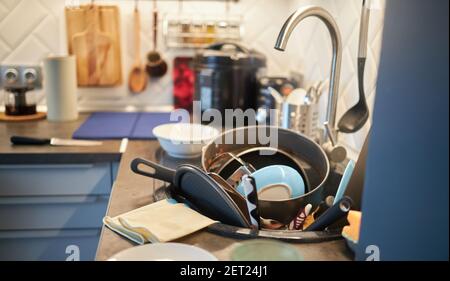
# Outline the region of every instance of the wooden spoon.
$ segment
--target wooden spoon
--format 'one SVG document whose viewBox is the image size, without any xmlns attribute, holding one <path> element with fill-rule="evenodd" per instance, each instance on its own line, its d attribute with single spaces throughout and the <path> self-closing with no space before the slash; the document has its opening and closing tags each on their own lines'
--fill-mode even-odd
<svg viewBox="0 0 450 281">
<path fill-rule="evenodd" d="M 135 60 L 134 65 L 130 73 L 129 78 L 129 90 L 133 93 L 142 93 L 146 88 L 148 83 L 148 79 L 147 74 L 145 68 L 141 62 L 141 54 L 140 43 L 141 45 L 140 34 L 141 30 L 140 23 L 140 14 L 136 0 L 136 6 L 134 12 L 134 16 L 135 50 Z"/>
</svg>

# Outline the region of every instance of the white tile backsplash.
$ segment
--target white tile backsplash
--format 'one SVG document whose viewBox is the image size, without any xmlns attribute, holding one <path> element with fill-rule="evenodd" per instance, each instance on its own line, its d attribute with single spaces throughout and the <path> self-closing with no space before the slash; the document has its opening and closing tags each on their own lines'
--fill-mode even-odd
<svg viewBox="0 0 450 281">
<path fill-rule="evenodd" d="M 241 0 L 236 4 L 230 4 L 230 15 L 243 15 L 245 32 L 243 40 L 245 44 L 264 52 L 268 58 L 268 73 L 272 75 L 284 75 L 293 70 L 303 73 L 307 83 L 328 78 L 330 66 L 331 54 L 330 40 L 326 29 L 320 21 L 309 18 L 296 29 L 285 53 L 275 51 L 273 47 L 280 28 L 287 17 L 298 8 L 304 5 L 319 5 L 325 7 L 334 15 L 341 30 L 344 46 L 344 50 L 340 88 L 341 98 L 338 107 L 338 118 L 351 106 L 356 102 L 357 94 L 356 60 L 359 29 L 360 8 L 362 0 Z M 36 64 L 49 54 L 66 54 L 64 7 L 66 1 L 58 0 L 0 0 L 0 63 L 21 63 Z M 166 105 L 172 102 L 171 68 L 169 74 L 157 81 L 152 81 L 144 94 L 134 96 L 129 94 L 125 83 L 120 87 L 108 89 L 89 88 L 79 90 L 83 103 L 101 103 L 105 100 L 109 103 L 134 105 L 132 104 Z M 371 0 L 375 8 L 372 12 L 370 24 L 368 60 L 365 79 L 367 96 L 372 109 L 374 99 L 379 57 L 381 45 L 385 0 Z M 122 25 L 121 24 L 123 59 L 123 72 L 125 79 L 133 62 L 132 17 L 133 8 L 132 1 L 126 0 L 95 1 L 101 4 L 114 4 L 120 6 Z M 212 14 L 223 15 L 225 11 L 225 2 L 183 1 L 183 13 L 202 15 Z M 151 17 L 152 5 L 151 1 L 141 1 L 140 5 L 142 16 L 142 56 L 151 48 Z M 354 158 L 361 147 L 370 126 L 369 124 L 356 135 L 342 135 L 341 140 L 351 149 Z M 169 50 L 164 48 L 162 38 L 160 38 L 160 49 L 169 62 L 179 55 L 189 55 L 194 52 L 187 50 Z M 178 13 L 177 1 L 158 1 L 159 9 L 162 15 L 169 13 Z M 323 112 L 326 106 L 326 92 L 321 101 Z M 82 4 L 90 1 L 80 0 Z"/>
<path fill-rule="evenodd" d="M 304 5 L 310 4 L 324 7 L 333 15 L 340 29 L 343 42 L 343 57 L 340 84 L 339 102 L 337 110 L 337 120 L 352 106 L 357 102 L 358 96 L 357 71 L 357 60 L 360 16 L 362 0 L 292 0 L 289 8 L 291 12 Z M 328 33 L 323 23 L 316 19 L 307 19 L 303 25 L 298 27 L 290 41 L 290 47 L 285 54 L 290 58 L 295 58 L 290 60 L 289 68 L 293 69 L 297 68 L 304 74 L 306 82 L 326 79 L 329 75 L 331 58 L 331 44 Z M 365 90 L 370 109 L 373 109 L 378 69 L 381 47 L 382 34 L 384 19 L 385 0 L 371 0 L 371 12 L 368 41 L 368 50 L 365 74 Z M 340 134 L 340 141 L 348 147 L 352 158 L 356 157 L 362 146 L 371 125 L 371 120 L 358 133 L 349 135 Z M 325 112 L 327 99 L 325 92 L 321 101 L 321 112 Z"/>
</svg>

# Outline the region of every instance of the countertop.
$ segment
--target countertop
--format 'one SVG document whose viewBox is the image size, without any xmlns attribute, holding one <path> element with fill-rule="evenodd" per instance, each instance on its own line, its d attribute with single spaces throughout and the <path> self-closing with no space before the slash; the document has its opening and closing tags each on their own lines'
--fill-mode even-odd
<svg viewBox="0 0 450 281">
<path fill-rule="evenodd" d="M 10 137 L 14 135 L 44 138 L 49 138 L 53 137 L 71 139 L 73 133 L 86 119 L 90 115 L 82 113 L 77 121 L 69 122 L 48 122 L 47 120 L 20 122 L 4 122 L 0 121 L 0 164 L 19 164 L 23 163 L 32 164 L 46 163 L 51 164 L 66 163 L 85 163 L 119 161 L 121 156 L 120 150 L 121 140 L 103 141 L 103 145 L 92 147 L 69 147 L 47 146 L 14 146 L 10 144 Z"/>
<path fill-rule="evenodd" d="M 141 157 L 156 161 L 155 154 L 160 147 L 157 141 L 130 141 L 122 154 L 119 150 L 122 141 L 104 141 L 104 145 L 97 147 L 84 147 L 80 148 L 68 147 L 35 146 L 23 147 L 14 147 L 9 142 L 9 137 L 13 135 L 24 135 L 34 137 L 51 137 L 70 138 L 72 134 L 87 117 L 87 114 L 82 114 L 77 122 L 52 123 L 45 120 L 21 123 L 8 123 L 0 122 L 0 164 L 13 164 L 56 163 L 100 161 L 121 161 L 117 177 L 113 187 L 107 212 L 107 216 L 114 216 L 143 206 L 152 203 L 154 185 L 152 180 L 132 173 L 129 167 L 132 160 L 136 157 Z M 202 230 L 174 242 L 191 244 L 202 248 L 211 252 L 221 260 L 228 260 L 230 252 L 241 240 L 227 238 L 211 233 L 206 230 Z M 305 260 L 351 260 L 351 256 L 343 240 L 308 244 L 292 244 L 299 249 Z M 113 232 L 104 226 L 98 246 L 96 260 L 102 261 L 125 249 L 135 246 L 134 243 Z"/>
</svg>

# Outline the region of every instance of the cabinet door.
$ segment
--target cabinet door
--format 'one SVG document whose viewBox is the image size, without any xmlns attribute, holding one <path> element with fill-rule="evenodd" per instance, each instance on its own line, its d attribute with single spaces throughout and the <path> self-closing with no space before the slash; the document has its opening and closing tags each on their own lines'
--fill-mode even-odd
<svg viewBox="0 0 450 281">
<path fill-rule="evenodd" d="M 0 260 L 13 261 L 64 261 L 67 259 L 79 256 L 80 261 L 91 261 L 95 259 L 96 250 L 100 235 L 101 229 L 86 229 L 84 230 L 55 230 L 51 231 L 47 230 L 21 231 L 0 231 Z"/>
<path fill-rule="evenodd" d="M 52 196 L 59 195 L 105 195 L 110 194 L 112 183 L 112 174 L 111 163 L 98 163 L 94 164 L 87 164 L 75 165 L 71 164 L 65 165 L 0 165 L 0 196 L 37 196 L 48 195 Z"/>
<path fill-rule="evenodd" d="M 0 260 L 66 260 L 74 248 L 79 250 L 81 260 L 94 260 L 102 224 L 102 218 L 105 216 L 111 191 L 117 168 L 117 163 L 96 163 L 94 164 L 38 165 L 0 165 Z"/>
<path fill-rule="evenodd" d="M 102 225 L 102 219 L 105 215 L 109 199 L 108 195 L 102 196 L 45 196 L 23 197 L 0 197 L 0 231 L 4 230 L 49 229 L 69 229 L 100 228 Z"/>
</svg>

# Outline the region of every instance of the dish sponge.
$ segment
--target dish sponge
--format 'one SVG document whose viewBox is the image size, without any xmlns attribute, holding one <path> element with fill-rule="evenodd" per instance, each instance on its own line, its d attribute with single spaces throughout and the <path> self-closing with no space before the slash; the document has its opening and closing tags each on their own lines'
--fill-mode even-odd
<svg viewBox="0 0 450 281">
<path fill-rule="evenodd" d="M 361 222 L 362 213 L 358 211 L 350 211 L 348 215 L 347 219 L 350 225 L 344 227 L 342 232 L 342 236 L 348 240 L 349 240 L 354 243 L 358 243 L 359 239 Z"/>
</svg>

